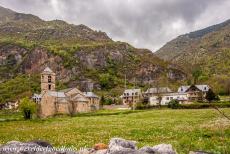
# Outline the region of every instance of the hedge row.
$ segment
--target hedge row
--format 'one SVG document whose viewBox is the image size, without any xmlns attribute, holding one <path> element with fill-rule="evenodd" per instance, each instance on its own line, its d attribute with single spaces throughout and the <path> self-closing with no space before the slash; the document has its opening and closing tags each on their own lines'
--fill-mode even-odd
<svg viewBox="0 0 230 154">
<path fill-rule="evenodd" d="M 230 108 L 230 102 L 225 102 L 227 103 L 201 103 L 187 104 L 183 104 L 179 105 L 179 107 L 177 108 L 182 109 L 202 109 L 209 108 L 213 108 L 214 106 L 220 108 Z"/>
<path fill-rule="evenodd" d="M 201 103 L 185 104 L 177 104 L 179 105 L 174 108 L 175 109 L 200 109 L 213 108 L 214 106 L 220 108 L 230 108 L 230 102 L 222 102 L 220 103 Z M 158 106 L 153 106 L 143 105 L 139 105 L 135 108 L 139 110 L 150 109 L 158 108 L 160 107 Z M 168 106 L 162 106 L 160 108 L 171 108 Z"/>
</svg>

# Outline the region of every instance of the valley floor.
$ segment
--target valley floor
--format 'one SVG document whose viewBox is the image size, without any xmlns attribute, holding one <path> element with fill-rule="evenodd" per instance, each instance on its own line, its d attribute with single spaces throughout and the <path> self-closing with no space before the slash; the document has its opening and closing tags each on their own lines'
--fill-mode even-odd
<svg viewBox="0 0 230 154">
<path fill-rule="evenodd" d="M 59 147 L 64 146 L 73 146 L 77 148 L 84 147 L 91 147 L 96 143 L 107 143 L 113 137 L 120 137 L 126 139 L 138 141 L 138 146 L 140 147 L 146 145 L 153 146 L 157 144 L 164 143 L 172 144 L 178 153 L 187 153 L 192 150 L 200 150 L 211 151 L 215 153 L 230 153 L 230 122 L 213 109 L 204 109 L 200 110 L 160 110 L 138 111 L 106 111 L 108 110 L 100 111 L 95 113 L 81 114 L 75 117 L 64 117 L 52 118 L 44 120 L 38 120 L 24 121 L 24 120 L 0 122 L 0 145 L 12 140 L 25 141 L 40 139 L 48 141 L 55 146 Z M 222 109 L 226 114 L 230 115 L 230 109 Z M 4 115 L 0 115 L 1 119 Z"/>
</svg>

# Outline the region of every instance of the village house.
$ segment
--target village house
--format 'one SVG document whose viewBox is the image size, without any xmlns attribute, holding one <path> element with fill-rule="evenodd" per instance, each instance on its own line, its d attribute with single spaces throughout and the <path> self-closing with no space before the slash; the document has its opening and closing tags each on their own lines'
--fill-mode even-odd
<svg viewBox="0 0 230 154">
<path fill-rule="evenodd" d="M 127 105 L 132 106 L 140 102 L 140 100 L 141 102 L 143 98 L 141 89 L 126 89 L 123 94 L 122 97 L 122 101 L 124 105 Z"/>
<path fill-rule="evenodd" d="M 37 103 L 41 102 L 41 97 L 42 99 L 41 94 L 38 94 L 34 93 L 34 96 L 33 94 L 32 98 L 35 103 Z"/>
<path fill-rule="evenodd" d="M 55 91 L 55 85 L 56 75 L 51 69 L 47 67 L 41 74 L 41 94 L 34 94 L 33 99 L 39 106 L 38 116 L 42 118 L 53 116 L 57 114 L 75 114 L 83 112 L 88 112 L 99 109 L 99 104 L 100 98 L 93 93 L 91 92 L 86 92 L 84 93 L 79 90 L 76 88 L 70 88 L 58 91 Z"/>
<path fill-rule="evenodd" d="M 181 104 L 187 104 L 188 102 L 187 94 L 185 93 L 163 93 L 165 94 L 157 95 L 149 97 L 149 103 L 151 106 L 162 105 L 168 105 L 170 101 L 175 100 L 179 100 L 177 101 Z"/>
<path fill-rule="evenodd" d="M 18 109 L 19 105 L 19 101 L 12 101 L 8 102 L 4 103 L 6 104 L 1 104 L 0 107 L 0 109 L 13 110 Z"/>
<path fill-rule="evenodd" d="M 166 87 L 161 87 L 157 88 L 149 88 L 144 94 L 148 101 L 151 106 L 162 105 L 168 105 L 168 103 L 172 100 L 178 100 L 180 104 L 184 104 L 189 102 L 188 101 L 187 94 L 185 93 L 179 93 L 173 92 L 170 88 Z"/>
<path fill-rule="evenodd" d="M 208 91 L 209 91 L 210 87 L 207 85 L 193 85 L 189 86 L 182 86 L 178 88 L 178 93 L 186 93 L 188 97 L 188 101 L 190 102 L 194 102 L 196 101 L 198 102 L 202 102 L 206 100 L 205 98 Z"/>
<path fill-rule="evenodd" d="M 144 94 L 145 97 L 149 97 L 154 96 L 158 94 L 163 94 L 172 93 L 172 90 L 170 88 L 166 87 L 161 87 L 157 88 L 151 88 L 147 89 L 147 90 Z"/>
</svg>

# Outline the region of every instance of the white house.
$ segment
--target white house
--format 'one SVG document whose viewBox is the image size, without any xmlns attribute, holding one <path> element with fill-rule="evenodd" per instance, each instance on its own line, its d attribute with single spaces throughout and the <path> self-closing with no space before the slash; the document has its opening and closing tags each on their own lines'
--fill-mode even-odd
<svg viewBox="0 0 230 154">
<path fill-rule="evenodd" d="M 156 95 L 149 97 L 149 102 L 151 106 L 159 105 L 159 103 L 162 105 L 166 105 L 172 100 L 178 100 L 180 104 L 182 104 L 187 103 L 188 99 L 187 94 L 185 93 L 164 93 L 162 94 Z"/>
<path fill-rule="evenodd" d="M 32 97 L 33 101 L 36 103 L 40 103 L 42 98 L 42 95 L 41 94 L 37 94 L 35 93 Z"/>
<path fill-rule="evenodd" d="M 157 94 L 174 93 L 173 92 L 170 88 L 166 87 L 160 87 L 158 88 L 151 88 L 147 89 L 145 93 L 144 92 L 144 96 L 148 97 L 155 96 Z"/>
<path fill-rule="evenodd" d="M 192 85 L 190 86 L 182 86 L 178 88 L 178 93 L 186 93 L 188 98 L 188 101 L 192 102 L 196 101 L 201 102 L 205 101 L 205 98 L 207 93 L 211 88 L 207 85 Z"/>
<path fill-rule="evenodd" d="M 19 102 L 17 101 L 13 102 L 8 102 L 4 104 L 4 109 L 9 109 L 9 110 L 13 109 L 17 109 L 19 105 Z"/>
<path fill-rule="evenodd" d="M 210 88 L 208 85 L 193 85 L 201 91 L 204 92 L 208 92 Z M 192 86 L 182 86 L 178 88 L 178 93 L 186 93 L 186 91 Z"/>
</svg>

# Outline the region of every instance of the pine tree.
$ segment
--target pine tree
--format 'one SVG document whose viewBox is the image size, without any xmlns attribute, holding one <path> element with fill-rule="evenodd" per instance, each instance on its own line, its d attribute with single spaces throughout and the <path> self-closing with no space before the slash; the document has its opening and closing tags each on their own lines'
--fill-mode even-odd
<svg viewBox="0 0 230 154">
<path fill-rule="evenodd" d="M 208 100 L 208 102 L 213 102 L 211 101 L 216 100 L 216 95 L 210 88 L 206 95 L 206 100 Z"/>
</svg>

